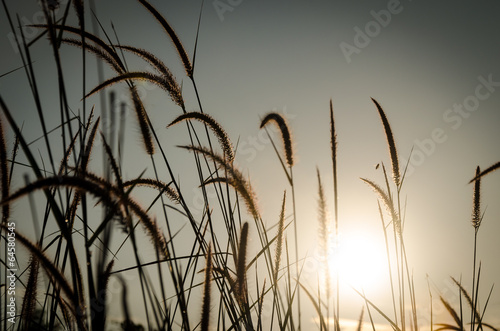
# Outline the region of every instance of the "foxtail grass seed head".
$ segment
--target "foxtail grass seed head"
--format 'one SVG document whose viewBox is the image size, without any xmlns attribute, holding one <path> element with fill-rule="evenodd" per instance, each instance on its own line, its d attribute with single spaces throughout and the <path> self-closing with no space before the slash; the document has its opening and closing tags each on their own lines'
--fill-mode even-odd
<svg viewBox="0 0 500 331">
<path fill-rule="evenodd" d="M 208 331 L 209 329 L 210 312 L 211 290 L 211 284 L 212 262 L 212 249 L 210 244 L 209 244 L 206 255 L 206 262 L 204 283 L 203 302 L 202 307 L 201 328 L 202 331 Z"/>
<path fill-rule="evenodd" d="M 284 145 L 286 162 L 289 167 L 292 167 L 294 164 L 294 160 L 291 135 L 289 127 L 284 117 L 280 114 L 272 112 L 272 113 L 267 114 L 264 118 L 261 123 L 260 128 L 263 128 L 268 122 L 273 121 L 277 125 L 281 132 L 282 140 Z"/>
<path fill-rule="evenodd" d="M 384 128 L 389 149 L 391 159 L 392 167 L 392 173 L 394 182 L 397 188 L 399 188 L 401 183 L 400 169 L 399 164 L 398 156 L 392 131 L 389 123 L 384 111 L 380 105 L 375 99 L 371 98 L 371 100 L 375 103 Z"/>
<path fill-rule="evenodd" d="M 277 284 L 279 268 L 280 267 L 282 250 L 283 242 L 284 230 L 285 212 L 286 196 L 286 192 L 285 190 L 283 197 L 282 207 L 281 209 L 278 226 L 277 241 L 276 246 L 275 269 L 273 277 L 274 283 Z"/>
<path fill-rule="evenodd" d="M 240 235 L 240 241 L 238 249 L 237 263 L 236 270 L 236 284 L 235 292 L 237 300 L 242 304 L 246 301 L 246 258 L 248 242 L 248 222 L 245 222 L 242 227 Z"/>
<path fill-rule="evenodd" d="M 402 232 L 401 221 L 392 200 L 387 193 L 380 186 L 376 184 L 373 181 L 363 178 L 360 179 L 367 184 L 376 192 L 386 208 L 388 213 L 391 215 L 391 218 L 395 228 L 396 233 L 402 238 Z"/>
<path fill-rule="evenodd" d="M 473 195 L 473 205 L 472 220 L 472 224 L 475 229 L 478 229 L 481 223 L 480 197 L 481 179 L 479 178 L 475 181 Z M 478 177 L 480 173 L 480 167 L 478 166 L 476 170 L 476 177 Z"/>
<path fill-rule="evenodd" d="M 326 261 L 327 257 L 328 251 L 328 247 L 329 231 L 330 231 L 328 221 L 328 213 L 326 205 L 326 201 L 323 187 L 320 174 L 319 169 L 317 169 L 318 191 L 318 211 L 319 227 L 320 243 L 322 252 Z"/>
<path fill-rule="evenodd" d="M 30 259 L 29 271 L 29 275 L 21 311 L 21 317 L 25 323 L 25 327 L 29 326 L 35 310 L 36 305 L 37 291 L 38 284 L 39 262 L 36 258 L 32 255 Z"/>
<path fill-rule="evenodd" d="M 189 78 L 193 78 L 193 68 L 186 51 L 185 50 L 183 45 L 173 29 L 163 16 L 146 0 L 138 0 L 155 18 L 162 26 L 167 34 L 168 34 L 177 51 L 180 58 L 184 66 L 186 73 Z"/>
<path fill-rule="evenodd" d="M 234 155 L 233 146 L 226 131 L 223 128 L 216 120 L 209 115 L 204 113 L 196 112 L 189 112 L 179 116 L 170 123 L 167 128 L 185 120 L 190 120 L 192 119 L 197 120 L 203 123 L 209 127 L 217 137 L 224 153 L 224 157 L 228 162 L 232 162 L 234 159 Z"/>
<path fill-rule="evenodd" d="M 334 119 L 333 106 L 332 100 L 330 98 L 330 133 L 331 137 L 330 141 L 331 145 L 332 158 L 335 169 L 336 168 L 337 152 L 337 136 L 335 128 L 335 123 Z"/>
<path fill-rule="evenodd" d="M 218 182 L 224 182 L 230 184 L 243 198 L 249 212 L 255 219 L 259 219 L 259 212 L 257 204 L 257 199 L 250 182 L 246 180 L 241 172 L 231 163 L 230 163 L 221 156 L 214 152 L 204 147 L 190 146 L 177 146 L 194 152 L 200 153 L 215 161 L 218 165 L 222 166 L 229 175 L 229 177 L 209 179 L 202 185 Z"/>
</svg>

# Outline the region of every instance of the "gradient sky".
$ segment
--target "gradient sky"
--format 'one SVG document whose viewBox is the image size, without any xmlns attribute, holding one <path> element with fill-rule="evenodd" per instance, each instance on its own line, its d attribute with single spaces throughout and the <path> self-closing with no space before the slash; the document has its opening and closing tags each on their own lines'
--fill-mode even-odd
<svg viewBox="0 0 500 331">
<path fill-rule="evenodd" d="M 406 161 L 413 147 L 410 169 L 402 193 L 407 199 L 405 235 L 409 261 L 414 273 L 418 302 L 424 313 L 428 303 L 426 275 L 430 277 L 435 298 L 440 293 L 449 293 L 449 277 L 462 278 L 465 285 L 471 282 L 473 230 L 470 221 L 473 187 L 466 182 L 473 177 L 477 165 L 485 168 L 500 160 L 498 145 L 500 141 L 500 43 L 498 39 L 500 3 L 496 1 L 309 1 L 208 1 L 204 5 L 196 61 L 195 74 L 205 112 L 211 113 L 225 127 L 234 143 L 239 139 L 238 164 L 249 174 L 258 193 L 264 216 L 275 222 L 278 216 L 285 179 L 273 150 L 258 129 L 260 118 L 271 110 L 285 112 L 293 131 L 298 162 L 294 174 L 298 186 L 300 245 L 303 255 L 314 250 L 317 232 L 316 200 L 317 196 L 316 165 L 322 173 L 328 196 L 332 197 L 329 142 L 328 105 L 332 97 L 338 134 L 340 229 L 345 232 L 366 231 L 382 236 L 375 195 L 359 178 L 366 177 L 382 184 L 381 171 L 374 168 L 377 163 L 389 164 L 384 132 L 370 96 L 379 101 L 389 118 L 402 162 Z M 122 43 L 146 48 L 162 58 L 180 81 L 184 80 L 184 92 L 188 110 L 198 110 L 192 88 L 170 43 L 161 28 L 136 1 L 96 0 L 96 13 L 105 29 L 112 34 L 111 21 Z M 479 233 L 479 256 L 482 261 L 482 304 L 489 288 L 500 276 L 498 235 L 500 231 L 499 173 L 487 176 L 483 182 L 483 202 L 487 209 Z M 33 140 L 41 135 L 23 70 L 0 78 L 0 93 L 20 123 L 24 121 L 26 135 Z M 184 1 L 151 1 L 176 30 L 188 53 L 192 56 L 201 1 Z M 171 140 L 167 147 L 174 153 L 174 145 L 187 143 L 185 132 L 172 129 L 172 135 L 164 127 L 181 112 L 161 91 L 147 87 L 145 102 L 162 138 Z M 12 46 L 9 27 L 2 8 L 0 23 L 0 75 L 20 66 L 21 62 Z M 44 40 L 32 50 L 38 77 L 44 77 L 41 95 L 50 95 L 53 90 L 53 61 Z M 67 82 L 81 78 L 80 51 L 66 46 L 63 51 Z M 22 23 L 37 23 L 39 9 L 30 3 L 6 0 L 10 13 L 19 13 Z M 144 167 L 133 158 L 133 147 L 137 147 L 138 130 L 130 119 L 132 133 L 127 139 L 127 168 L 131 176 L 137 175 Z M 486 317 L 488 323 L 500 325 L 500 293 L 494 291 Z M 355 303 L 344 305 L 343 318 L 357 319 L 361 305 Z M 80 107 L 81 90 L 69 92 L 73 109 Z M 89 74 L 88 91 L 98 82 L 94 74 Z M 384 301 L 387 295 L 373 291 L 374 301 Z M 56 126 L 59 119 L 55 116 L 49 122 L 48 127 Z M 131 59 L 129 65 L 141 70 L 139 63 Z M 95 69 L 95 60 L 89 56 L 88 65 Z M 226 5 L 226 11 L 217 8 L 221 3 Z M 45 102 L 56 109 L 49 97 Z M 89 103 L 97 103 L 99 98 L 91 98 Z M 346 297 L 357 295 L 346 291 Z M 113 74 L 106 69 L 105 77 Z"/>
</svg>

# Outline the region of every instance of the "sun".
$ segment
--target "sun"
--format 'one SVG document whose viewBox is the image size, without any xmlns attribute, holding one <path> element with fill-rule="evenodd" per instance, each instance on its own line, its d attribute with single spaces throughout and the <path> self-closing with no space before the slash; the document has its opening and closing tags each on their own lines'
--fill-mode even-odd
<svg viewBox="0 0 500 331">
<path fill-rule="evenodd" d="M 387 258 L 385 246 L 378 233 L 371 233 L 358 230 L 354 230 L 356 231 L 340 233 L 338 245 L 332 244 L 331 254 L 329 257 L 329 263 L 330 275 L 334 281 L 338 272 L 339 281 L 343 287 L 351 287 L 357 290 L 376 290 L 381 284 L 387 271 Z"/>
</svg>

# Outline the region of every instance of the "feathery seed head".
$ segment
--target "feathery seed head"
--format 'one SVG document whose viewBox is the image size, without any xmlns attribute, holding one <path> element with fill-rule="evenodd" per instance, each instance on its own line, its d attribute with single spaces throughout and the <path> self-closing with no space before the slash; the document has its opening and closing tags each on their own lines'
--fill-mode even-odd
<svg viewBox="0 0 500 331">
<path fill-rule="evenodd" d="M 290 130 L 288 125 L 285 119 L 282 115 L 277 113 L 271 112 L 265 116 L 261 123 L 260 128 L 263 128 L 268 122 L 273 121 L 278 127 L 280 129 L 285 151 L 286 162 L 289 167 L 291 167 L 294 165 L 294 161 L 292 145 L 292 140 Z"/>
<path fill-rule="evenodd" d="M 476 229 L 478 229 L 480 225 L 481 221 L 480 200 L 480 194 L 481 180 L 479 177 L 475 182 L 474 186 L 473 199 L 472 225 Z M 480 173 L 480 167 L 478 166 L 476 170 L 476 178 Z"/>
<path fill-rule="evenodd" d="M 392 131 L 389 123 L 385 113 L 379 103 L 375 99 L 371 98 L 371 100 L 375 103 L 384 128 L 391 158 L 393 179 L 396 186 L 399 189 L 401 183 L 401 179 L 399 167 L 399 163 L 397 151 Z"/>
</svg>

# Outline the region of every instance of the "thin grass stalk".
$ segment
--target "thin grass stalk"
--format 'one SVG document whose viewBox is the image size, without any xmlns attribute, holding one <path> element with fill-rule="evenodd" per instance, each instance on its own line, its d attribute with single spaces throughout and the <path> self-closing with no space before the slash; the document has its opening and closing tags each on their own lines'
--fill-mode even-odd
<svg viewBox="0 0 500 331">
<path fill-rule="evenodd" d="M 338 251 L 339 239 L 338 222 L 339 224 L 338 215 L 338 192 L 337 169 L 337 133 L 336 135 L 334 116 L 332 99 L 330 99 L 330 137 L 332 160 L 333 181 L 334 195 L 334 211 L 335 233 L 335 239 L 334 237 L 335 245 L 335 255 Z M 334 315 L 336 315 L 339 319 L 340 299 L 339 272 L 336 268 L 336 302 Z M 340 330 L 337 324 L 335 327 L 335 331 L 340 331 Z M 328 321 L 329 324 L 329 318 Z"/>
<path fill-rule="evenodd" d="M 317 304 L 319 308 L 318 314 L 319 316 L 323 316 L 322 309 L 321 295 L 320 286 L 318 286 L 317 295 Z M 321 323 L 320 326 L 320 331 L 326 331 L 329 327 L 328 316 L 327 318 L 327 328 L 324 330 L 323 329 Z M 319 273 L 317 276 L 317 281 L 319 285 L 321 283 L 319 277 Z"/>
<path fill-rule="evenodd" d="M 289 169 L 292 194 L 292 206 L 294 218 L 293 224 L 294 226 L 294 230 L 295 252 L 295 258 L 296 272 L 298 278 L 299 276 L 299 265 L 298 267 L 299 256 L 298 252 L 299 252 L 298 236 L 297 223 L 296 200 L 294 180 L 293 173 L 292 165 L 290 165 Z M 298 326 L 298 330 L 301 330 L 301 306 L 300 287 L 298 287 L 297 292 L 297 298 Z"/>
<path fill-rule="evenodd" d="M 477 248 L 477 236 L 478 232 L 481 222 L 481 198 L 480 200 L 481 192 L 480 193 L 481 185 L 481 180 L 479 176 L 480 172 L 481 173 L 479 165 L 476 169 L 476 173 L 475 175 L 478 179 L 474 183 L 473 201 L 472 224 L 474 228 L 474 233 L 473 256 L 473 267 L 472 290 L 472 298 L 474 298 L 474 302 L 471 308 L 471 316 L 470 314 L 471 322 L 471 331 L 474 331 L 475 320 L 474 315 L 477 306 L 475 306 L 477 294 L 475 290 L 476 286 L 476 270 Z"/>
<path fill-rule="evenodd" d="M 65 220 L 61 211 L 52 194 L 49 189 L 45 188 L 44 192 L 59 228 L 64 238 L 67 242 L 67 248 L 72 259 L 70 259 L 73 284 L 74 288 L 80 290 L 83 288 L 79 265 L 74 248 L 72 237 L 70 231 L 66 225 Z M 33 170 L 38 178 L 43 178 L 42 174 L 27 144 L 13 118 L 8 108 L 0 95 L 0 105 L 11 127 L 19 138 L 19 142 Z M 82 300 L 81 291 L 77 291 L 80 300 Z"/>
<path fill-rule="evenodd" d="M 364 310 L 364 306 L 363 306 L 361 311 L 360 316 L 358 320 L 358 325 L 356 330 L 359 331 L 363 330 L 362 329 L 363 324 Z"/>
<path fill-rule="evenodd" d="M 16 231 L 15 232 L 16 240 L 18 240 L 23 246 L 27 248 L 32 255 L 38 260 L 46 271 L 50 278 L 52 283 L 57 285 L 64 293 L 72 303 L 72 314 L 77 317 L 77 321 L 81 330 L 86 330 L 83 320 L 80 315 L 83 311 L 84 302 L 80 296 L 76 292 L 77 289 L 71 287 L 67 279 L 48 257 L 44 253 L 37 245 L 33 243 L 23 235 Z M 4 231 L 8 230 L 6 225 L 0 224 Z"/>
<path fill-rule="evenodd" d="M 318 193 L 318 209 L 319 231 L 319 242 L 322 255 L 325 272 L 324 272 L 326 292 L 326 302 L 327 330 L 329 330 L 329 307 L 331 290 L 330 275 L 329 253 L 330 241 L 330 225 L 328 221 L 328 214 L 326 206 L 326 200 L 319 170 L 317 167 Z"/>
<path fill-rule="evenodd" d="M 284 227 L 285 215 L 286 191 L 284 191 L 281 210 L 278 223 L 278 229 L 276 237 L 276 244 L 275 259 L 273 275 L 273 281 L 271 287 L 273 290 L 273 302 L 271 314 L 271 325 L 273 324 L 275 311 L 277 308 L 279 312 L 279 302 L 278 298 L 279 288 L 278 282 L 279 278 L 278 276 L 281 263 L 281 258 L 283 247 L 284 232 L 285 226 Z M 279 320 L 280 326 L 281 328 L 281 320 Z"/>
<path fill-rule="evenodd" d="M 7 154 L 5 138 L 3 122 L 0 116 L 0 168 L 1 190 L 1 199 L 3 200 L 7 198 L 9 194 L 10 182 L 9 170 L 7 163 Z M 7 222 L 10 216 L 10 204 L 2 205 L 2 221 L 3 223 Z"/>
<path fill-rule="evenodd" d="M 174 258 L 176 255 L 175 248 L 173 244 L 173 239 L 170 225 L 168 221 L 168 215 L 166 211 L 165 207 L 162 208 L 168 233 L 171 243 L 169 246 L 167 243 L 166 248 L 169 257 L 171 253 Z M 174 279 L 174 285 L 177 281 L 176 276 L 180 273 L 178 264 L 176 262 L 172 263 L 169 263 L 169 268 L 172 279 Z M 163 299 L 164 305 L 164 310 L 167 311 L 167 303 L 164 286 L 163 277 L 161 277 L 162 272 L 159 264 L 158 267 L 158 272 L 160 276 L 160 281 L 161 291 Z M 158 178 L 158 174 L 155 161 L 151 155 L 151 160 L 156 178 Z M 164 202 L 163 195 L 160 195 L 160 199 L 163 207 L 166 203 Z M 175 310 L 173 315 L 175 316 Z"/>
<path fill-rule="evenodd" d="M 367 310 L 370 321 L 372 328 L 373 331 L 376 331 L 375 325 L 373 319 L 370 308 L 370 305 L 365 301 L 366 310 Z M 363 290 L 363 295 L 365 295 L 364 291 Z"/>
<path fill-rule="evenodd" d="M 323 316 L 321 313 L 321 309 L 317 302 L 315 300 L 313 296 L 307 288 L 299 282 L 300 287 L 301 287 L 309 298 L 311 302 L 312 302 L 315 309 L 318 314 L 318 315 L 320 322 L 320 327 L 325 330 L 326 330 L 327 326 Z"/>
<path fill-rule="evenodd" d="M 206 258 L 206 262 L 204 284 L 203 301 L 202 308 L 201 327 L 201 331 L 208 331 L 210 323 L 210 312 L 211 290 L 211 278 L 212 268 L 211 245 L 209 245 L 207 251 Z"/>
<path fill-rule="evenodd" d="M 268 135 L 279 158 L 290 184 L 292 192 L 292 204 L 294 219 L 294 232 L 295 250 L 296 272 L 297 276 L 299 274 L 298 270 L 299 252 L 297 224 L 296 202 L 295 195 L 295 187 L 293 179 L 293 171 L 294 159 L 291 133 L 289 127 L 284 117 L 280 114 L 272 112 L 266 115 L 261 121 L 260 128 L 264 128 L 269 122 L 273 122 L 277 126 L 281 133 L 282 142 L 284 147 L 285 160 L 288 167 L 288 172 L 281 158 L 276 149 L 275 145 L 266 129 Z M 299 286 L 297 296 L 298 329 L 301 330 L 301 309 L 300 288 Z"/>
</svg>

